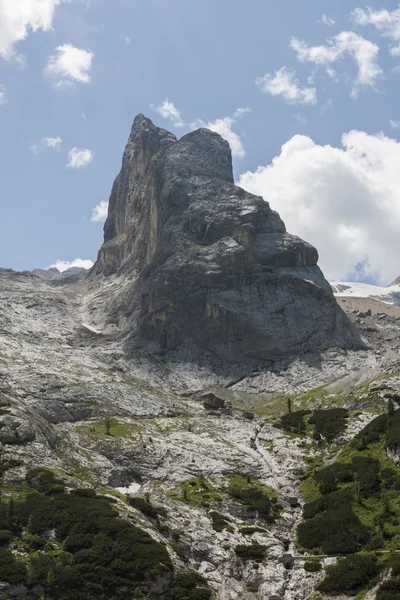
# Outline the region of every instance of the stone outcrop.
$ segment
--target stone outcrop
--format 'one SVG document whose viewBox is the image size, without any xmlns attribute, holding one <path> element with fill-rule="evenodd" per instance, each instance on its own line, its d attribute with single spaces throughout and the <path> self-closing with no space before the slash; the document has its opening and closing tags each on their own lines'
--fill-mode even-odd
<svg viewBox="0 0 400 600">
<path fill-rule="evenodd" d="M 234 185 L 230 147 L 221 136 L 206 129 L 199 129 L 177 140 L 174 135 L 158 127 L 141 114 L 135 120 L 123 159 L 122 169 L 113 186 L 105 228 L 105 239 L 90 277 L 118 275 L 133 282 L 116 294 L 108 319 L 124 327 L 131 347 L 144 349 L 148 352 L 192 357 L 206 354 L 218 361 L 254 365 L 300 352 L 324 350 L 329 347 L 351 348 L 361 345 L 358 335 L 336 302 L 330 287 L 317 265 L 318 253 L 311 245 L 288 233 L 278 214 L 260 197 L 255 196 Z"/>
</svg>

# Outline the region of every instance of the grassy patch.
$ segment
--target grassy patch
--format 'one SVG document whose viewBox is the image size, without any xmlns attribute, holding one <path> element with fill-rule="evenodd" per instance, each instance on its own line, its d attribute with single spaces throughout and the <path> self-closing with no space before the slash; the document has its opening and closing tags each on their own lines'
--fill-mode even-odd
<svg viewBox="0 0 400 600">
<path fill-rule="evenodd" d="M 131 439 L 136 439 L 143 429 L 143 425 L 135 422 L 121 422 L 111 419 L 105 419 L 104 421 L 96 422 L 89 422 L 84 425 L 79 425 L 75 428 L 78 432 L 86 434 L 92 437 L 104 439 L 120 438 Z"/>
<path fill-rule="evenodd" d="M 223 499 L 221 494 L 205 477 L 202 476 L 190 479 L 179 483 L 177 487 L 168 494 L 172 499 L 182 501 L 192 505 L 208 507 L 212 503 L 219 502 Z"/>
</svg>

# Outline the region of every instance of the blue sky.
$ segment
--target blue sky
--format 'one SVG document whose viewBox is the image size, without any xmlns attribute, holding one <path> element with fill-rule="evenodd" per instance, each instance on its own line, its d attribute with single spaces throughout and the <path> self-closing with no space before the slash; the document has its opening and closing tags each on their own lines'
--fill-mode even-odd
<svg viewBox="0 0 400 600">
<path fill-rule="evenodd" d="M 284 219 L 289 230 L 317 246 L 321 256 L 321 267 L 331 279 L 355 279 L 388 283 L 400 274 L 398 239 L 400 230 L 400 103 L 400 10 L 396 2 L 370 2 L 368 6 L 358 1 L 288 0 L 273 3 L 262 0 L 204 0 L 200 3 L 187 0 L 27 0 L 0 0 L 0 161 L 2 192 L 2 234 L 0 238 L 0 266 L 18 269 L 45 268 L 59 260 L 94 259 L 102 240 L 102 221 L 92 222 L 93 209 L 107 200 L 135 114 L 142 112 L 180 137 L 196 126 L 210 126 L 226 136 L 234 152 L 235 177 L 244 187 L 265 197 Z"/>
</svg>

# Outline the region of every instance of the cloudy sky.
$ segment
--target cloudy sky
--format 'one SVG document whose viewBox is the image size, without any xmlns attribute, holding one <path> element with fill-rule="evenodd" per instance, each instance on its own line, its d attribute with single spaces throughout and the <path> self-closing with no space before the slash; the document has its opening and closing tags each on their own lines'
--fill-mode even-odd
<svg viewBox="0 0 400 600">
<path fill-rule="evenodd" d="M 0 167 L 2 194 L 0 265 L 20 270 L 59 264 L 63 268 L 76 259 L 80 265 L 95 259 L 102 237 L 102 229 L 112 182 L 119 169 L 123 150 L 134 116 L 141 111 L 179 136 L 201 125 L 219 132 L 231 143 L 236 181 L 250 191 L 263 196 L 281 214 L 289 231 L 316 245 L 320 253 L 320 264 L 329 280 L 357 280 L 387 284 L 400 274 L 400 7 L 394 0 L 364 4 L 354 0 L 284 0 L 274 3 L 263 0 L 202 0 L 0 0 Z"/>
</svg>

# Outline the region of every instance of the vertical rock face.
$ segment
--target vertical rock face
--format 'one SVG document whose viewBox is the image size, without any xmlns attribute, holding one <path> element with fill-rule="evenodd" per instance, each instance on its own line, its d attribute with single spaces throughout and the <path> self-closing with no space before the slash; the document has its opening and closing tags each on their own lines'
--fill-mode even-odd
<svg viewBox="0 0 400 600">
<path fill-rule="evenodd" d="M 229 144 L 217 134 L 205 129 L 199 129 L 177 140 L 173 134 L 154 126 L 149 119 L 140 114 L 135 120 L 123 159 L 122 169 L 113 186 L 103 244 L 90 277 L 118 275 L 132 281 L 122 294 L 115 297 L 110 313 L 110 320 L 119 319 L 133 347 L 144 348 L 147 352 L 197 356 L 205 354 L 221 362 L 255 364 L 306 351 L 318 351 L 335 346 L 345 348 L 355 347 L 361 344 L 357 333 L 336 303 L 330 287 L 317 265 L 318 253 L 311 245 L 288 233 L 278 214 L 260 197 L 255 196 L 234 185 Z"/>
</svg>

